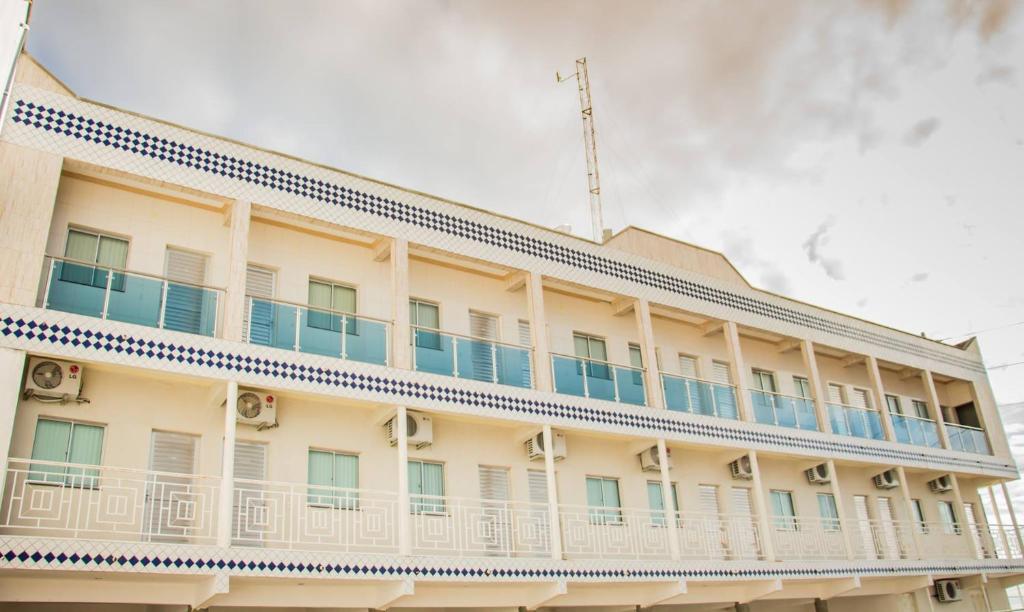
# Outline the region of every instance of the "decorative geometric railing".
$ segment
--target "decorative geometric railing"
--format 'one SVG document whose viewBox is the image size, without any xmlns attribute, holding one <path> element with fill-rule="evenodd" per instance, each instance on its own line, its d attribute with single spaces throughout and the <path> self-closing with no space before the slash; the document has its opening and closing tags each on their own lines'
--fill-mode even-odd
<svg viewBox="0 0 1024 612">
<path fill-rule="evenodd" d="M 550 519 L 548 504 L 415 495 L 411 502 L 412 548 L 414 554 L 465 556 L 524 557 L 540 557 L 550 555 Z"/>
<path fill-rule="evenodd" d="M 782 560 L 837 559 L 846 559 L 847 555 L 841 525 L 838 520 L 814 517 L 801 517 L 773 516 L 768 519 L 776 558 Z"/>
</svg>

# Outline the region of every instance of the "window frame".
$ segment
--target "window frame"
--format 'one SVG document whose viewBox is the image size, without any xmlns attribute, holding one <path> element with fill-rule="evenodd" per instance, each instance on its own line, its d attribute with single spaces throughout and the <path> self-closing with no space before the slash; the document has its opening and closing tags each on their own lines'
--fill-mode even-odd
<svg viewBox="0 0 1024 612">
<path fill-rule="evenodd" d="M 850 405 L 846 385 L 830 381 L 826 381 L 825 389 L 826 403 L 836 403 L 831 399 L 830 389 L 835 388 L 839 389 L 839 405 L 846 406 Z"/>
<path fill-rule="evenodd" d="M 620 479 L 615 477 L 586 474 L 585 478 L 586 488 L 588 492 L 587 506 L 589 523 L 593 525 L 624 525 Z M 601 483 L 602 505 L 598 506 L 592 505 L 589 496 L 589 486 L 592 480 Z M 605 497 L 605 483 L 614 483 L 618 505 L 614 506 L 607 505 Z"/>
<path fill-rule="evenodd" d="M 354 452 L 329 449 L 317 447 L 308 447 L 307 452 L 307 507 L 341 510 L 360 510 L 359 484 L 360 480 L 360 454 Z M 309 482 L 310 459 L 313 453 L 329 454 L 331 456 L 332 472 L 331 485 L 318 484 Z M 354 487 L 342 487 L 337 484 L 336 460 L 338 456 L 354 458 L 356 462 L 356 482 Z M 331 492 L 327 495 L 313 493 L 314 487 L 329 487 Z M 342 496 L 336 489 L 355 491 L 355 493 L 346 493 Z M 329 502 L 323 501 L 311 501 L 314 497 L 320 500 L 334 500 Z"/>
<path fill-rule="evenodd" d="M 913 498 L 910 500 L 912 509 L 915 514 L 915 520 L 917 524 L 918 533 L 923 534 L 929 534 L 929 528 L 924 511 L 924 506 L 920 498 Z"/>
<path fill-rule="evenodd" d="M 106 432 L 107 424 L 38 414 L 33 431 L 33 440 L 30 456 L 29 472 L 26 478 L 26 483 L 34 485 L 55 486 L 67 487 L 79 489 L 99 490 L 100 470 L 103 466 L 103 462 L 107 437 Z M 97 463 L 80 465 L 96 465 L 96 470 L 81 470 L 81 474 L 72 474 L 66 465 L 63 472 L 43 471 L 43 478 L 35 478 L 31 461 L 53 461 L 34 457 L 36 449 L 35 438 L 41 421 L 69 424 L 71 428 L 68 435 L 68 442 L 64 452 L 64 460 L 56 463 L 70 463 L 69 458 L 74 442 L 75 427 L 80 426 L 98 428 L 101 432 L 101 441 Z M 49 480 L 49 475 L 59 475 L 61 480 Z"/>
<path fill-rule="evenodd" d="M 66 229 L 64 238 L 63 257 L 68 258 L 67 254 L 71 233 L 75 232 L 96 237 L 96 248 L 93 254 L 91 264 L 92 268 L 92 280 L 88 283 L 83 283 L 63 277 L 64 273 L 62 265 L 60 281 L 98 288 L 105 289 L 107 283 L 105 279 L 102 284 L 96 284 L 96 278 L 97 270 L 105 270 L 108 274 L 112 271 L 116 273 L 121 273 L 121 279 L 115 278 L 110 279 L 112 291 L 124 292 L 124 275 L 127 271 L 128 261 L 132 246 L 131 236 L 122 235 L 78 225 L 69 224 Z M 126 244 L 124 263 L 121 268 L 101 266 L 98 261 L 100 245 L 103 238 L 120 241 Z M 73 265 L 85 266 L 90 265 L 85 263 L 78 263 Z"/>
<path fill-rule="evenodd" d="M 945 500 L 937 500 L 938 511 L 944 535 L 961 535 L 962 531 L 953 502 Z M 944 507 L 948 512 L 948 516 L 943 511 Z"/>
<path fill-rule="evenodd" d="M 774 510 L 776 494 L 779 494 L 779 500 L 783 494 L 789 499 L 789 510 L 793 513 L 790 515 L 772 515 L 773 523 L 773 527 L 778 531 L 798 531 L 796 501 L 792 490 L 774 489 L 769 489 L 769 497 L 772 502 Z"/>
<path fill-rule="evenodd" d="M 811 387 L 809 377 L 797 375 L 793 375 L 792 379 L 796 396 L 804 399 L 813 400 L 813 390 Z"/>
<path fill-rule="evenodd" d="M 818 503 L 819 515 L 822 522 L 823 530 L 829 532 L 836 532 L 841 531 L 841 523 L 838 510 L 838 503 L 833 493 L 829 492 L 816 492 L 816 499 Z M 822 499 L 828 499 L 827 505 L 830 512 L 830 516 L 826 516 L 821 512 L 824 508 L 822 505 Z"/>
<path fill-rule="evenodd" d="M 754 383 L 753 390 L 760 393 L 779 394 L 779 388 L 776 373 L 767 369 L 756 367 L 751 368 L 752 380 Z M 771 384 L 771 389 L 764 389 L 763 386 L 766 375 Z"/>
<path fill-rule="evenodd" d="M 421 349 L 440 351 L 444 350 L 444 345 L 441 336 L 442 312 L 440 303 L 411 296 L 408 301 L 410 309 L 410 342 L 414 350 Z M 421 325 L 419 321 L 419 305 L 434 307 L 437 317 L 437 327 L 429 327 Z M 416 315 L 413 322 L 413 311 Z"/>
<path fill-rule="evenodd" d="M 336 330 L 334 323 L 336 318 L 341 318 L 341 315 L 352 315 L 342 318 L 346 321 L 344 333 L 351 335 L 358 335 L 357 323 L 358 319 L 360 290 L 357 285 L 335 281 L 311 275 L 307 277 L 307 306 L 306 325 L 311 328 L 320 329 L 342 333 L 341 324 Z M 328 308 L 312 304 L 310 294 L 314 283 L 319 285 L 326 286 L 330 289 L 331 303 Z M 336 307 L 335 300 L 335 288 L 351 289 L 353 293 L 353 311 L 349 311 Z M 330 322 L 326 325 L 319 321 L 326 317 Z"/>
<path fill-rule="evenodd" d="M 887 411 L 892 415 L 905 416 L 900 396 L 893 394 L 885 394 L 885 403 Z M 895 404 L 895 412 L 894 408 L 893 404 Z"/>
<path fill-rule="evenodd" d="M 448 489 L 446 481 L 447 473 L 445 462 L 410 458 L 407 462 L 407 467 L 415 464 L 419 466 L 421 487 L 424 481 L 423 476 L 423 465 L 435 465 L 440 467 L 441 473 L 440 483 L 441 487 L 441 494 L 408 491 L 410 499 L 410 514 L 417 515 L 436 515 L 440 516 L 447 515 L 447 506 L 446 493 Z M 413 482 L 409 480 L 410 488 Z"/>
<path fill-rule="evenodd" d="M 676 362 L 679 369 L 680 375 L 684 378 L 689 378 L 684 371 L 682 364 L 683 359 L 688 359 L 693 361 L 693 370 L 694 376 L 693 380 L 701 380 L 701 376 L 700 361 L 698 357 L 694 355 L 680 352 L 681 353 L 677 353 L 677 358 Z"/>
<path fill-rule="evenodd" d="M 665 527 L 667 523 L 665 508 L 658 509 L 651 506 L 651 525 L 655 527 Z M 679 514 L 678 488 L 676 481 L 670 481 L 670 485 L 674 507 L 674 514 L 677 518 L 677 523 L 681 524 L 682 518 Z M 646 489 L 648 493 L 649 506 L 651 501 L 650 490 L 652 485 L 657 486 L 659 497 L 663 504 L 663 498 L 662 480 L 648 479 L 646 482 Z"/>
</svg>

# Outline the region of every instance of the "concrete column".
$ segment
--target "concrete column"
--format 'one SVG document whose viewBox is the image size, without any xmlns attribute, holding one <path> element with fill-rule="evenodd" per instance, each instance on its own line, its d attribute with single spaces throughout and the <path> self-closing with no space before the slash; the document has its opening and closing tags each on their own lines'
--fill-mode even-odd
<svg viewBox="0 0 1024 612">
<path fill-rule="evenodd" d="M 671 559 L 676 560 L 681 558 L 679 535 L 677 526 L 677 515 L 672 491 L 669 467 L 669 457 L 666 443 L 664 439 L 658 439 L 657 447 L 659 458 L 663 506 L 665 509 L 666 527 L 669 540 Z"/>
<path fill-rule="evenodd" d="M 776 561 L 772 536 L 772 528 L 768 509 L 770 505 L 768 494 L 763 485 L 760 472 L 757 451 L 751 450 L 748 454 L 750 460 L 753 477 L 752 481 L 754 509 L 757 515 L 758 524 L 761 534 L 762 551 L 766 561 Z"/>
<path fill-rule="evenodd" d="M 885 395 L 884 387 L 878 364 L 877 358 L 870 355 L 866 357 L 865 363 L 875 399 L 875 405 L 878 410 L 884 434 L 887 440 L 892 441 L 896 441 L 895 434 Z"/>
<path fill-rule="evenodd" d="M 550 534 L 550 555 L 553 560 L 562 560 L 561 528 L 554 462 L 554 436 L 550 425 L 543 425 L 543 437 L 546 451 L 544 459 L 548 502 Z"/>
<path fill-rule="evenodd" d="M 408 244 L 407 240 L 394 238 L 390 248 L 390 268 L 392 295 L 392 316 L 393 326 L 391 332 L 391 359 L 390 363 L 393 367 L 407 369 L 412 368 L 411 353 L 411 336 L 409 312 L 409 275 Z"/>
<path fill-rule="evenodd" d="M 900 485 L 901 498 L 904 504 L 904 511 L 907 522 L 912 523 L 911 532 L 914 547 L 915 557 L 922 558 L 923 545 L 921 538 L 920 528 L 918 524 L 909 487 L 909 484 L 904 467 L 897 465 L 896 469 Z"/>
<path fill-rule="evenodd" d="M 999 514 L 996 495 L 993 487 L 986 487 L 989 497 L 993 515 L 995 519 L 995 527 L 998 531 L 999 537 L 1004 550 L 1009 556 L 1010 550 L 1010 543 L 1007 537 L 1005 526 Z M 992 523 L 989 523 L 991 528 Z"/>
<path fill-rule="evenodd" d="M 21 394 L 21 381 L 25 366 L 26 358 L 25 351 L 0 348 L 0 497 L 5 490 L 5 482 L 8 470 L 9 455 L 17 409 Z"/>
<path fill-rule="evenodd" d="M 35 307 L 42 283 L 46 248 L 63 162 L 63 157 L 0 141 L 0 192 L 3 196 L 3 210 L 0 216 L 0 302 Z"/>
<path fill-rule="evenodd" d="M 828 601 L 817 597 L 814 601 L 814 612 L 828 612 L 829 608 Z"/>
<path fill-rule="evenodd" d="M 525 286 L 533 354 L 534 384 L 536 389 L 543 391 L 553 391 L 552 370 L 544 301 L 542 276 L 538 273 L 532 272 L 526 272 Z"/>
<path fill-rule="evenodd" d="M 639 299 L 635 301 L 634 311 L 639 333 L 640 343 L 645 369 L 645 384 L 647 388 L 647 401 L 649 406 L 653 408 L 664 408 L 665 406 L 658 365 L 649 302 L 643 299 Z"/>
<path fill-rule="evenodd" d="M 950 473 L 948 475 L 953 486 L 954 499 L 956 510 L 959 516 L 959 523 L 962 531 L 967 540 L 973 558 L 982 558 L 981 552 L 978 548 L 976 538 L 980 540 L 982 534 L 970 534 L 971 527 L 967 520 L 967 511 L 956 474 Z M 975 519 L 978 526 L 980 528 L 981 523 L 976 514 Z"/>
<path fill-rule="evenodd" d="M 1024 534 L 1022 534 L 1019 526 L 1017 517 L 1013 506 L 1012 499 L 1005 482 L 1001 482 L 1000 485 L 1011 521 L 1021 554 L 1024 555 Z"/>
<path fill-rule="evenodd" d="M 944 449 L 951 449 L 950 442 L 933 378 L 931 372 L 927 370 L 922 370 L 921 375 L 922 380 L 925 390 L 927 403 L 932 417 L 935 421 L 941 444 Z"/>
<path fill-rule="evenodd" d="M 848 522 L 836 468 L 834 460 L 829 459 L 827 463 L 829 471 L 832 476 L 830 485 L 830 489 L 836 503 L 837 513 L 840 524 L 840 530 L 848 559 L 855 559 L 855 554 L 850 535 L 850 522 Z"/>
<path fill-rule="evenodd" d="M 398 505 L 396 511 L 397 530 L 399 545 L 399 553 L 403 555 L 410 555 L 412 551 L 411 530 L 411 509 L 408 474 L 408 434 L 407 411 L 405 406 L 398 406 L 395 415 L 398 438 L 397 444 L 398 454 Z"/>
<path fill-rule="evenodd" d="M 815 411 L 819 424 L 819 429 L 824 432 L 831 432 L 831 423 L 828 417 L 827 398 L 822 385 L 813 344 L 810 340 L 800 340 L 801 355 L 811 388 L 815 407 Z"/>
<path fill-rule="evenodd" d="M 244 312 L 248 306 L 245 295 L 246 289 L 246 273 L 248 262 L 248 242 L 251 214 L 251 202 L 244 200 L 237 200 L 232 204 L 230 222 L 229 245 L 229 264 L 223 308 L 223 338 L 233 341 L 242 341 L 245 332 L 243 328 Z"/>
<path fill-rule="evenodd" d="M 1004 454 L 1009 455 L 1013 454 L 1008 444 L 1004 426 L 989 382 L 984 375 L 977 379 L 966 381 L 970 391 L 971 399 L 975 406 L 980 426 L 983 430 L 990 449 L 996 455 Z"/>
<path fill-rule="evenodd" d="M 723 326 L 723 333 L 725 338 L 733 381 L 736 386 L 739 414 L 741 420 L 752 422 L 754 418 L 749 390 L 749 383 L 750 377 L 743 358 L 736 322 L 726 321 Z"/>
<path fill-rule="evenodd" d="M 222 466 L 217 531 L 217 540 L 218 546 L 229 547 L 231 543 L 233 518 L 232 514 L 234 499 L 234 465 L 236 434 L 236 415 L 239 392 L 237 381 L 229 381 L 227 385 L 226 398 L 224 409 L 224 428 L 222 454 Z"/>
</svg>

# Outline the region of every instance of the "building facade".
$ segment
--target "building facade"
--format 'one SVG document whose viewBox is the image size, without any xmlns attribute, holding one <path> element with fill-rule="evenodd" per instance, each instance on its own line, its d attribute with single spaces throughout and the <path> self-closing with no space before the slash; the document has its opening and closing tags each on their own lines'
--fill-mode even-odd
<svg viewBox="0 0 1024 612">
<path fill-rule="evenodd" d="M 0 519 L 0 598 L 14 609 L 207 608 L 737 609 L 764 610 L 982 610 L 1008 607 L 1004 591 L 1024 574 L 1024 543 L 1004 483 L 1019 478 L 975 341 L 948 346 L 752 288 L 721 255 L 632 227 L 598 243 L 81 99 L 23 54 L 0 136 L 0 433 L 5 451 Z M 998 502 L 1011 507 L 1005 520 L 983 509 Z"/>
</svg>

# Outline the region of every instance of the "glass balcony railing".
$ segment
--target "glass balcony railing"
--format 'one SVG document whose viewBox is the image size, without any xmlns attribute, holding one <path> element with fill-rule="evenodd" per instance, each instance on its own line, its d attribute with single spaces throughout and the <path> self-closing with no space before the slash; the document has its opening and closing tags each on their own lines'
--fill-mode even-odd
<svg viewBox="0 0 1024 612">
<path fill-rule="evenodd" d="M 891 418 L 896 441 L 903 443 L 940 449 L 941 445 L 935 421 L 910 415 L 891 414 Z"/>
<path fill-rule="evenodd" d="M 552 354 L 552 367 L 555 391 L 559 393 L 639 405 L 646 405 L 646 395 L 644 381 L 644 369 L 618 365 L 603 361 L 556 354 Z"/>
<path fill-rule="evenodd" d="M 809 398 L 781 395 L 777 393 L 757 390 L 751 390 L 751 395 L 753 406 L 755 421 L 759 423 L 806 430 L 818 430 L 818 423 L 813 400 Z"/>
<path fill-rule="evenodd" d="M 387 365 L 389 361 L 389 322 L 347 313 L 316 308 L 275 300 L 247 297 L 246 340 L 251 344 L 284 349 L 381 365 Z"/>
<path fill-rule="evenodd" d="M 413 342 L 413 366 L 415 370 L 436 374 L 532 389 L 532 350 L 528 347 L 503 343 L 470 336 L 465 336 L 414 326 L 412 330 Z"/>
<path fill-rule="evenodd" d="M 828 403 L 829 421 L 834 434 L 879 440 L 885 440 L 884 430 L 883 432 L 879 411 L 841 404 Z"/>
<path fill-rule="evenodd" d="M 985 433 L 983 429 L 957 424 L 949 423 L 945 423 L 946 430 L 949 438 L 951 449 L 964 452 L 983 454 L 991 454 Z"/>
<path fill-rule="evenodd" d="M 707 415 L 736 420 L 738 415 L 736 391 L 734 386 L 664 373 L 661 373 L 662 384 L 666 402 L 666 407 L 671 410 Z"/>
<path fill-rule="evenodd" d="M 65 258 L 49 257 L 43 303 L 45 308 L 116 321 L 213 337 L 217 333 L 221 293 L 221 289 L 174 281 L 162 277 L 112 268 Z"/>
</svg>

